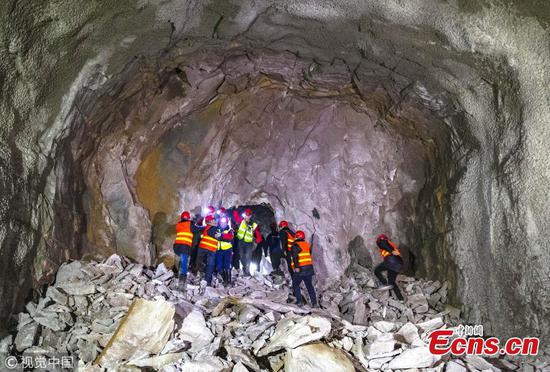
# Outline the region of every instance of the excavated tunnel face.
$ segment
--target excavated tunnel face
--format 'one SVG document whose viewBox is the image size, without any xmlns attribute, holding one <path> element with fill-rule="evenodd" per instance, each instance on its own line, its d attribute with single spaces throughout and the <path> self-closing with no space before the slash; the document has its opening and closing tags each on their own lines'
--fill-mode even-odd
<svg viewBox="0 0 550 372">
<path fill-rule="evenodd" d="M 15 2 L 2 13 L 11 15 L 2 24 L 6 55 L 0 62 L 2 76 L 0 176 L 0 262 L 3 279 L 0 294 L 9 300 L 0 304 L 0 318 L 6 319 L 19 311 L 29 290 L 51 280 L 59 264 L 71 259 L 99 259 L 116 252 L 146 265 L 175 263 L 171 247 L 180 211 L 210 204 L 270 206 L 277 221 L 284 219 L 315 238 L 315 267 L 320 288 L 342 276 L 355 264 L 371 267 L 381 260 L 375 246 L 376 234 L 385 233 L 401 246 L 409 274 L 449 282 L 450 297 L 470 322 L 484 324 L 487 333 L 503 336 L 533 334 L 547 338 L 550 333 L 550 304 L 547 195 L 548 149 L 548 46 L 547 23 L 522 3 L 513 13 L 503 5 L 486 6 L 472 2 L 386 1 L 352 2 L 315 1 L 307 6 L 299 2 L 167 1 L 159 5 L 121 1 L 108 6 L 90 2 L 79 10 L 46 1 L 30 8 Z"/>
<path fill-rule="evenodd" d="M 296 228 L 316 237 L 319 278 L 324 283 L 340 277 L 354 260 L 371 264 L 380 260 L 374 242 L 376 234 L 386 233 L 399 243 L 411 272 L 456 282 L 456 272 L 444 261 L 446 221 L 450 211 L 446 194 L 453 188 L 463 163 L 457 156 L 473 146 L 466 133 L 457 133 L 451 126 L 454 121 L 460 121 L 462 113 L 450 103 L 439 102 L 438 111 L 432 108 L 421 83 L 401 87 L 393 79 L 383 78 L 384 69 L 356 71 L 354 78 L 344 63 L 321 65 L 288 53 L 250 52 L 242 50 L 223 54 L 211 52 L 168 61 L 157 72 L 139 62 L 132 65 L 101 92 L 81 92 L 71 143 L 74 173 L 81 174 L 82 193 L 64 196 L 83 208 L 74 218 L 82 222 L 73 233 L 82 237 L 84 254 L 95 257 L 118 253 L 147 264 L 161 262 L 173 264 L 172 243 L 174 226 L 181 210 L 210 204 L 228 206 L 267 203 L 275 210 L 277 220 L 286 219 Z M 71 236 L 60 228 L 58 241 Z M 392 96 L 400 94 L 397 106 Z"/>
</svg>

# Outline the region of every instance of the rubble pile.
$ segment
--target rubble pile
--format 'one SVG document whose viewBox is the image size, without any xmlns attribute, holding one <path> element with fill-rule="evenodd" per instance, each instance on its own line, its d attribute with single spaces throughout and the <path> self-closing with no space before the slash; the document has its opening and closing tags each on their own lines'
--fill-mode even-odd
<svg viewBox="0 0 550 372">
<path fill-rule="evenodd" d="M 388 291 L 375 291 L 375 280 L 370 270 L 354 265 L 343 279 L 320 292 L 320 309 L 293 306 L 287 279 L 258 274 L 253 277 L 238 277 L 232 286 L 225 287 L 219 282 L 213 287 L 207 287 L 196 278 L 184 290 L 178 289 L 174 273 L 162 264 L 153 270 L 131 262 L 125 258 L 114 255 L 102 262 L 72 262 L 61 266 L 53 283 L 37 303 L 28 303 L 25 312 L 19 313 L 16 337 L 9 336 L 0 341 L 0 352 L 21 355 L 29 354 L 52 355 L 59 353 L 75 356 L 80 371 L 102 371 L 124 366 L 124 371 L 159 370 L 168 372 L 185 371 L 335 371 L 396 370 L 419 368 L 435 371 L 498 370 L 548 371 L 550 367 L 542 361 L 515 361 L 468 356 L 461 359 L 441 358 L 429 353 L 427 335 L 431 330 L 451 327 L 460 323 L 460 311 L 446 304 L 446 284 L 400 276 L 398 280 L 406 297 L 405 303 L 392 299 Z"/>
</svg>

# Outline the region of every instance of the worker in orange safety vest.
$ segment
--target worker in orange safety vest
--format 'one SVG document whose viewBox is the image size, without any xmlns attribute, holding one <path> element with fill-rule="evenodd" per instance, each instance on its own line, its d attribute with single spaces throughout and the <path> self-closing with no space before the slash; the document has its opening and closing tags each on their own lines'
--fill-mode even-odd
<svg viewBox="0 0 550 372">
<path fill-rule="evenodd" d="M 301 282 L 304 282 L 309 295 L 312 307 L 318 307 L 316 293 L 313 284 L 314 269 L 313 268 L 313 258 L 311 252 L 311 244 L 305 241 L 305 232 L 298 230 L 295 235 L 295 240 L 291 247 L 291 267 L 294 273 L 292 277 L 292 286 L 294 295 L 296 299 L 296 303 L 299 307 L 303 305 L 300 286 Z"/>
<path fill-rule="evenodd" d="M 382 285 L 376 288 L 380 290 L 392 290 L 399 300 L 403 300 L 402 294 L 396 282 L 396 278 L 403 266 L 403 262 L 400 251 L 394 243 L 390 241 L 386 235 L 382 234 L 377 237 L 376 243 L 383 260 L 374 270 L 375 276 L 378 278 Z M 381 274 L 386 270 L 387 279 Z"/>
</svg>

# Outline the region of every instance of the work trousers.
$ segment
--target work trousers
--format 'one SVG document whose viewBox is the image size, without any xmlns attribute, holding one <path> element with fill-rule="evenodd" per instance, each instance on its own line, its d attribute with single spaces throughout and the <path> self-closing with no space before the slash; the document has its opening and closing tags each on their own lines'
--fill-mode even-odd
<svg viewBox="0 0 550 372">
<path fill-rule="evenodd" d="M 393 286 L 392 290 L 396 296 L 399 300 L 403 300 L 402 294 L 396 282 L 396 278 L 400 271 L 402 264 L 400 257 L 398 261 L 401 261 L 401 266 L 396 258 L 391 258 L 384 261 L 377 266 L 374 271 L 375 275 L 379 280 L 384 285 L 388 284 Z M 386 270 L 387 280 L 382 273 Z"/>
<path fill-rule="evenodd" d="M 211 285 L 213 273 L 215 268 L 216 252 L 201 248 L 199 248 L 197 254 L 197 263 L 199 266 L 199 271 L 204 271 L 205 275 L 205 279 L 208 285 Z"/>
<path fill-rule="evenodd" d="M 273 270 L 279 274 L 280 270 L 282 251 L 279 249 L 270 249 L 270 257 Z"/>
<path fill-rule="evenodd" d="M 290 252 L 286 251 L 283 255 L 284 258 L 286 262 L 288 270 L 291 276 L 295 273 L 294 272 L 291 265 L 292 260 Z"/>
<path fill-rule="evenodd" d="M 241 240 L 239 240 L 239 254 L 245 275 L 250 275 L 250 265 L 252 257 L 253 249 L 253 242 L 245 242 Z"/>
<path fill-rule="evenodd" d="M 180 275 L 187 275 L 188 271 L 189 261 L 189 254 L 191 250 L 191 247 L 185 244 L 174 244 L 173 247 L 174 252 L 179 256 L 180 260 L 180 266 L 179 271 Z"/>
<path fill-rule="evenodd" d="M 189 255 L 186 253 L 180 253 L 179 258 L 180 256 L 180 263 L 179 272 L 181 276 L 186 276 L 188 272 L 188 263 Z"/>
<path fill-rule="evenodd" d="M 307 272 L 303 273 L 299 272 L 293 274 L 292 279 L 292 284 L 294 296 L 296 297 L 296 302 L 298 305 L 302 305 L 302 299 L 300 285 L 303 281 L 305 285 L 308 292 L 312 307 L 317 304 L 317 299 L 315 290 L 313 284 L 313 272 Z"/>
<path fill-rule="evenodd" d="M 229 270 L 231 269 L 232 257 L 233 250 L 231 247 L 230 249 L 224 250 L 218 250 L 216 254 L 216 270 L 219 274 L 219 272 L 223 272 L 225 270 Z"/>
</svg>

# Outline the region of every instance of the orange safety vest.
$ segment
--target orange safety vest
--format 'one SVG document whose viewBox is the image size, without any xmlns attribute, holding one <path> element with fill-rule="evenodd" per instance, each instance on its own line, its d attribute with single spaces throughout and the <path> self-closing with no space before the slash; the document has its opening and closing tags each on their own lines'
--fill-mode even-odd
<svg viewBox="0 0 550 372">
<path fill-rule="evenodd" d="M 383 249 L 378 248 L 381 254 L 384 259 L 389 256 L 392 255 L 391 253 Z M 388 240 L 389 245 L 390 245 L 397 254 L 398 256 L 402 256 L 400 254 L 400 252 L 395 245 L 395 244 Z"/>
<path fill-rule="evenodd" d="M 287 239 L 287 251 L 290 252 L 291 250 L 291 248 L 295 241 L 295 235 L 289 231 L 287 230 L 286 229 Z"/>
<path fill-rule="evenodd" d="M 180 221 L 176 226 L 176 238 L 174 244 L 182 244 L 190 246 L 192 246 L 193 236 L 193 234 L 191 230 L 191 221 Z"/>
<path fill-rule="evenodd" d="M 301 250 L 299 254 L 298 255 L 298 263 L 299 267 L 302 267 L 312 265 L 313 262 L 311 254 L 311 247 L 309 243 L 305 241 L 298 241 L 294 243 L 299 246 Z M 294 260 L 291 260 L 291 266 L 294 270 Z"/>
<path fill-rule="evenodd" d="M 199 248 L 201 248 L 214 252 L 216 252 L 218 248 L 218 240 L 209 236 L 207 231 L 213 226 L 209 226 L 204 229 L 202 237 L 199 244 Z"/>
</svg>

